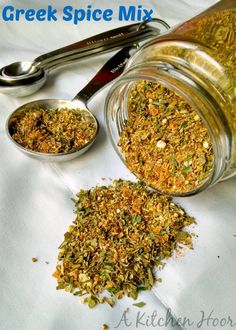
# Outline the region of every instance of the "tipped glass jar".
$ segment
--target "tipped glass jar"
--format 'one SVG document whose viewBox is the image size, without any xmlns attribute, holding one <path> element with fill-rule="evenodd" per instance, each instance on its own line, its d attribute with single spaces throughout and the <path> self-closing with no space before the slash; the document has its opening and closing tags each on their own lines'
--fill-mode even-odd
<svg viewBox="0 0 236 330">
<path fill-rule="evenodd" d="M 107 126 L 114 148 L 128 168 L 141 180 L 162 193 L 179 196 L 192 195 L 212 186 L 218 182 L 236 175 L 236 104 L 235 100 L 236 78 L 236 8 L 234 0 L 219 2 L 204 12 L 143 45 L 129 61 L 125 72 L 112 87 L 106 100 L 105 113 Z"/>
</svg>

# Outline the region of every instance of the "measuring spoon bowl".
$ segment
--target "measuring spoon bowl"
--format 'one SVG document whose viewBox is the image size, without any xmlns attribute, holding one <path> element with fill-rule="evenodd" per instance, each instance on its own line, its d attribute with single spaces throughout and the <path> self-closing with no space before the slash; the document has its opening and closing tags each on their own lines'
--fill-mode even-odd
<svg viewBox="0 0 236 330">
<path fill-rule="evenodd" d="M 11 115 L 7 122 L 6 129 L 7 134 L 10 140 L 18 150 L 22 152 L 29 157 L 44 161 L 54 162 L 58 162 L 71 160 L 81 155 L 87 151 L 92 145 L 96 138 L 99 131 L 99 124 L 96 118 L 85 106 L 83 107 L 81 103 L 79 107 L 75 102 L 67 100 L 49 99 L 40 100 L 31 102 L 24 105 L 15 110 Z M 49 110 L 56 109 L 54 110 L 68 109 L 82 114 L 91 120 L 95 127 L 95 132 L 91 140 L 87 143 L 82 146 L 75 151 L 64 153 L 48 153 L 38 152 L 28 149 L 24 147 L 18 143 L 11 137 L 14 132 L 14 128 L 15 124 L 26 112 L 34 110 L 34 109 L 40 109 Z"/>
<path fill-rule="evenodd" d="M 87 107 L 87 103 L 106 85 L 121 75 L 129 58 L 137 48 L 137 44 L 123 48 L 108 61 L 106 63 L 86 86 L 74 97 L 72 101 L 67 100 L 47 99 L 34 101 L 21 106 L 12 113 L 7 120 L 6 125 L 6 131 L 7 135 L 16 148 L 28 156 L 39 160 L 55 162 L 71 160 L 81 155 L 91 147 L 97 137 L 99 130 L 99 124 L 96 118 Z M 53 110 L 61 110 L 66 108 L 82 114 L 92 122 L 95 128 L 94 133 L 90 141 L 89 141 L 81 147 L 70 152 L 62 153 L 44 153 L 31 150 L 24 147 L 15 141 L 12 136 L 14 132 L 14 127 L 17 122 L 27 112 L 38 108 L 46 110 L 48 109 Z"/>
<path fill-rule="evenodd" d="M 8 65 L 2 68 L 0 72 L 1 72 L 1 76 L 9 80 L 15 80 L 24 78 L 29 76 L 34 75 L 41 71 L 34 63 L 35 62 L 23 61 L 18 61 L 20 62 L 15 62 Z"/>
</svg>

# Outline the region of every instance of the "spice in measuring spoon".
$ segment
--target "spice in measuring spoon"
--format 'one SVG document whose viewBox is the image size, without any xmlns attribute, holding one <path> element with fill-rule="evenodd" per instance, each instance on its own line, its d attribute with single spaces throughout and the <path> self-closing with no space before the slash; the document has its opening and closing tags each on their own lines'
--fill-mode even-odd
<svg viewBox="0 0 236 330">
<path fill-rule="evenodd" d="M 135 83 L 128 97 L 128 118 L 122 131 L 120 136 L 119 145 L 124 156 L 128 167 L 140 180 L 162 192 L 171 194 L 176 193 L 189 192 L 203 183 L 212 173 L 214 159 L 212 143 L 207 130 L 199 116 L 187 101 L 173 91 L 160 84 L 149 81 L 142 80 Z"/>
<path fill-rule="evenodd" d="M 162 260 L 171 256 L 179 243 L 192 247 L 192 236 L 183 229 L 195 222 L 193 218 L 186 214 L 182 208 L 174 204 L 171 199 L 147 188 L 141 183 L 134 183 L 127 181 L 117 180 L 112 185 L 99 187 L 89 190 L 81 190 L 78 194 L 75 202 L 76 210 L 76 218 L 73 224 L 69 228 L 64 240 L 59 249 L 58 264 L 54 275 L 59 283 L 57 289 L 63 289 L 76 295 L 81 296 L 86 295 L 84 301 L 91 309 L 98 303 L 106 302 L 112 306 L 115 298 L 122 298 L 125 294 L 135 299 L 140 291 L 150 289 L 155 284 L 154 266 L 163 266 Z M 103 295 L 106 290 L 111 297 Z"/>
<path fill-rule="evenodd" d="M 48 153 L 64 153 L 71 152 L 80 148 L 88 143 L 96 135 L 96 124 L 91 116 L 89 116 L 87 112 L 73 110 L 65 108 L 59 109 L 49 109 L 37 108 L 30 111 L 26 111 L 20 119 L 16 120 L 15 124 L 12 128 L 13 133 L 12 138 L 19 144 L 24 147 L 33 151 Z"/>
</svg>

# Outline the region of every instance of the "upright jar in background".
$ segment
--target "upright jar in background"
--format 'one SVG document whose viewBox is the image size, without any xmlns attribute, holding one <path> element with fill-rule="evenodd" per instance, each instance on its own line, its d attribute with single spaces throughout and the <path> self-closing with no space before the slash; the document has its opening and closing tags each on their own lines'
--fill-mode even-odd
<svg viewBox="0 0 236 330">
<path fill-rule="evenodd" d="M 208 178 L 192 189 L 184 192 L 180 190 L 169 194 L 180 196 L 195 194 L 221 181 L 236 175 L 236 84 L 236 9 L 235 0 L 221 1 L 201 14 L 172 29 L 168 32 L 150 41 L 141 47 L 128 63 L 126 70 L 111 89 L 107 98 L 105 112 L 107 126 L 114 147 L 123 161 L 126 163 L 124 156 L 118 146 L 118 142 L 128 116 L 128 103 L 130 91 L 137 82 L 142 80 L 160 83 L 184 98 L 198 114 L 208 130 L 213 145 L 214 163 L 212 171 Z M 165 194 L 169 191 L 160 191 Z"/>
</svg>

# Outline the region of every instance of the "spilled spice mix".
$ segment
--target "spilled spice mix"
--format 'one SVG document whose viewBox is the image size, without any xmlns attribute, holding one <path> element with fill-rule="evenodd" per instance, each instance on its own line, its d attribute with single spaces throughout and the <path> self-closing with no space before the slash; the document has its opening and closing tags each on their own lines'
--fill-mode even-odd
<svg viewBox="0 0 236 330">
<path fill-rule="evenodd" d="M 101 330 L 108 330 L 109 328 L 107 324 L 103 324 L 103 329 Z"/>
<path fill-rule="evenodd" d="M 14 125 L 11 130 L 11 134 L 13 139 L 22 146 L 28 149 L 39 152 L 48 153 L 65 153 L 74 151 L 85 145 L 87 143 L 96 135 L 96 123 L 90 118 L 93 118 L 81 112 L 65 108 L 60 110 L 56 109 L 46 109 L 38 108 L 25 112 L 21 118 L 16 120 Z"/>
<path fill-rule="evenodd" d="M 133 306 L 140 308 L 144 307 L 146 304 L 145 302 L 140 302 L 138 303 L 134 303 Z"/>
<path fill-rule="evenodd" d="M 184 99 L 173 91 L 158 83 L 143 80 L 136 82 L 129 94 L 128 113 L 128 117 L 123 130 L 118 144 L 125 158 L 126 163 L 129 169 L 141 180 L 162 192 L 169 193 L 182 193 L 191 191 L 203 183 L 212 173 L 214 159 L 212 143 L 207 130 L 198 114 L 195 111 Z"/>
<path fill-rule="evenodd" d="M 78 194 L 75 203 L 77 216 L 73 224 L 69 228 L 63 243 L 59 247 L 58 263 L 54 275 L 58 282 L 57 289 L 62 289 L 80 296 L 87 295 L 83 302 L 87 303 L 92 308 L 98 303 L 108 302 L 112 307 L 116 298 L 122 298 L 124 294 L 136 299 L 141 290 L 151 289 L 156 280 L 153 271 L 155 266 L 163 266 L 162 260 L 171 256 L 179 243 L 192 247 L 192 239 L 190 234 L 184 231 L 185 227 L 194 223 L 194 219 L 186 214 L 183 209 L 176 205 L 168 198 L 148 189 L 141 183 L 135 183 L 119 180 L 108 186 L 103 186 L 88 190 L 81 190 Z M 111 297 L 103 296 L 106 290 Z"/>
</svg>

